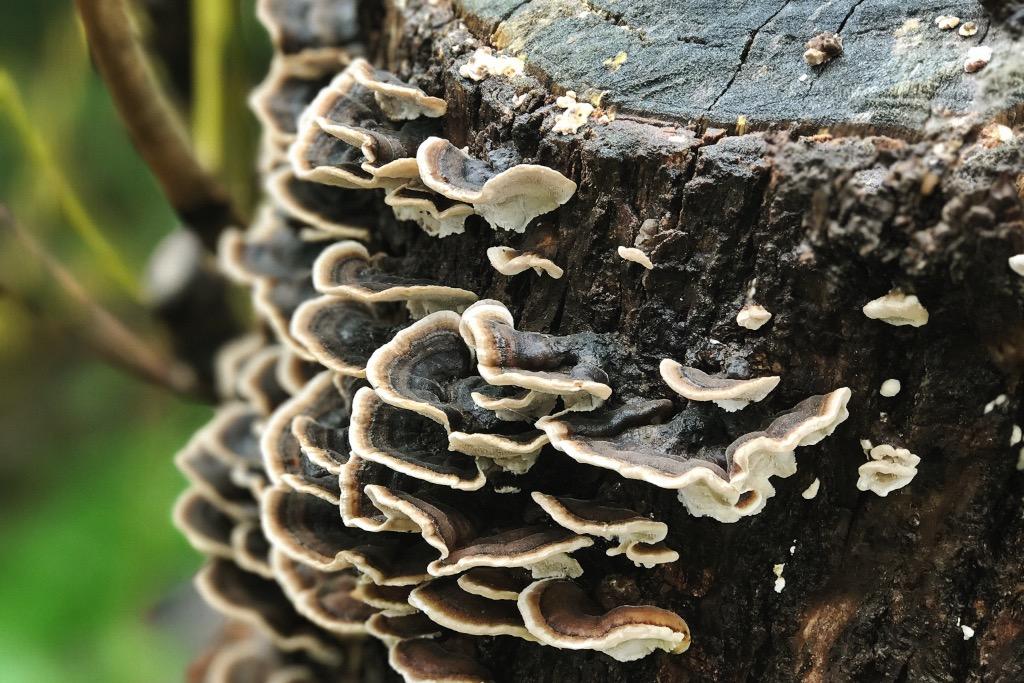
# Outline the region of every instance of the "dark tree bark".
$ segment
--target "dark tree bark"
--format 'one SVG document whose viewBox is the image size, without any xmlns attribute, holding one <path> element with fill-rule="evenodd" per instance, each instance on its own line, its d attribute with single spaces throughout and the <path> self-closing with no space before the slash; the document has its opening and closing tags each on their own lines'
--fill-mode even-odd
<svg viewBox="0 0 1024 683">
<path fill-rule="evenodd" d="M 689 516 L 672 492 L 577 465 L 553 452 L 542 470 L 551 481 L 573 481 L 574 492 L 627 500 L 666 523 L 681 560 L 646 571 L 592 549 L 581 553 L 589 570 L 579 580 L 609 605 L 640 599 L 677 611 L 690 623 L 694 644 L 688 652 L 620 664 L 601 654 L 544 648 L 510 638 L 484 639 L 483 662 L 501 681 L 1024 681 L 1023 476 L 1016 469 L 1019 446 L 1010 447 L 1012 427 L 1024 421 L 1018 383 L 1024 357 L 1024 280 L 1007 267 L 1007 257 L 1024 251 L 1019 190 L 1024 158 L 1020 138 L 996 144 L 981 129 L 992 120 L 1013 124 L 1021 107 L 1022 61 L 1009 29 L 991 21 L 980 3 L 962 3 L 957 12 L 981 27 L 972 39 L 937 30 L 932 19 L 950 6 L 929 0 L 765 3 L 537 0 L 530 2 L 463 0 L 453 8 L 413 2 L 389 12 L 377 50 L 383 66 L 448 102 L 445 136 L 480 158 L 498 147 L 513 147 L 523 160 L 554 167 L 580 184 L 575 198 L 519 235 L 491 230 L 479 219 L 458 239 L 437 240 L 403 224 L 384 226 L 386 251 L 411 257 L 441 280 L 508 303 L 521 329 L 563 334 L 587 330 L 615 334 L 625 359 L 608 369 L 617 398 L 676 398 L 657 374 L 662 357 L 739 376 L 779 374 L 783 382 L 769 400 L 732 415 L 696 406 L 710 442 L 729 441 L 807 396 L 847 385 L 853 390 L 850 418 L 827 441 L 798 453 L 798 474 L 776 482 L 777 494 L 759 515 L 730 524 Z M 912 484 L 884 498 L 855 489 L 864 439 L 906 447 L 922 458 Z M 498 244 L 522 247 L 541 234 L 553 235 L 565 277 L 500 276 L 484 260 L 485 248 Z M 524 54 L 533 86 L 520 106 L 510 82 L 497 76 L 476 84 L 458 76 L 458 68 L 480 44 Z M 617 114 L 611 123 L 588 122 L 575 136 L 552 133 L 556 96 L 572 88 L 581 97 L 607 89 L 600 105 Z M 931 313 L 924 327 L 896 327 L 866 318 L 860 307 L 895 288 L 917 295 Z M 811 69 L 801 59 L 804 41 L 826 29 L 844 38 L 843 56 Z M 756 280 L 755 300 L 773 312 L 771 323 L 755 333 L 737 326 L 734 318 Z M 993 63 L 975 75 L 964 74 L 964 52 L 978 43 L 993 47 Z M 642 246 L 656 266 L 649 272 L 616 256 L 616 246 Z M 898 397 L 882 398 L 878 386 L 890 376 L 903 382 Z M 783 563 L 786 586 L 776 593 L 772 566 Z M 602 62 L 622 50 L 628 60 L 614 72 Z M 821 491 L 810 501 L 800 495 L 817 477 Z M 736 131 L 738 116 L 746 116 L 751 132 Z M 832 135 L 801 136 L 828 127 Z"/>
</svg>

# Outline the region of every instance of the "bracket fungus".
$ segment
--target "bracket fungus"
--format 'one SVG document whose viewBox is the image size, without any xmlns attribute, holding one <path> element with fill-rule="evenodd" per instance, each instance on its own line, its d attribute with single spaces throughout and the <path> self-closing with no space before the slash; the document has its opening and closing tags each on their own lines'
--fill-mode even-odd
<svg viewBox="0 0 1024 683">
<path fill-rule="evenodd" d="M 918 327 L 925 325 L 928 321 L 928 312 L 915 295 L 905 295 L 898 291 L 894 291 L 882 297 L 873 300 L 864 305 L 863 312 L 868 318 L 880 320 L 894 326 L 903 326 L 907 325 Z"/>
<path fill-rule="evenodd" d="M 557 497 L 534 491 L 531 495 L 534 501 L 558 524 L 577 533 L 595 536 L 608 540 L 615 540 L 618 544 L 606 550 L 609 556 L 629 553 L 630 549 L 639 544 L 651 545 L 662 542 L 667 535 L 668 527 L 663 523 L 642 516 L 631 510 L 605 506 L 589 501 L 563 497 Z"/>
<path fill-rule="evenodd" d="M 859 491 L 870 491 L 884 498 L 893 491 L 905 487 L 917 475 L 917 466 L 920 462 L 920 458 L 906 449 L 883 444 L 873 447 L 868 454 L 871 460 L 858 468 L 859 477 L 856 485 Z"/>
<path fill-rule="evenodd" d="M 410 220 L 416 222 L 428 235 L 440 238 L 464 233 L 466 219 L 475 212 L 469 204 L 455 201 L 428 191 L 417 182 L 408 182 L 388 192 L 383 200 L 392 210 L 397 220 Z"/>
<path fill-rule="evenodd" d="M 492 600 L 463 590 L 454 577 L 449 577 L 432 580 L 415 588 L 409 596 L 409 601 L 435 623 L 462 634 L 489 636 L 507 635 L 533 641 L 534 637 L 527 630 L 516 604 L 508 601 Z"/>
<path fill-rule="evenodd" d="M 576 183 L 551 168 L 530 164 L 521 164 L 498 172 L 485 162 L 471 157 L 444 139 L 431 136 L 419 146 L 416 157 L 421 181 L 430 189 L 450 199 L 468 204 L 493 227 L 522 233 L 533 218 L 556 209 L 570 199 L 577 189 Z"/>
<path fill-rule="evenodd" d="M 564 273 L 563 269 L 550 260 L 530 251 L 519 251 L 510 247 L 495 246 L 487 249 L 486 254 L 490 263 L 496 271 L 504 275 L 513 276 L 531 269 L 538 275 L 546 274 L 555 279 L 560 279 Z"/>
<path fill-rule="evenodd" d="M 654 265 L 649 256 L 640 249 L 633 247 L 617 246 L 617 255 L 624 260 L 636 263 L 648 270 L 653 270 Z"/>
<path fill-rule="evenodd" d="M 758 305 L 748 304 L 743 307 L 736 316 L 736 321 L 739 326 L 752 330 L 757 330 L 764 326 L 771 318 L 772 314 L 762 306 Z"/>
<path fill-rule="evenodd" d="M 386 319 L 382 319 L 373 305 L 329 295 L 324 295 L 304 302 L 296 309 L 290 321 L 290 334 L 306 348 L 312 357 L 322 365 L 343 375 L 354 377 L 365 377 L 367 363 L 372 353 L 390 338 L 395 325 Z"/>
<path fill-rule="evenodd" d="M 504 531 L 490 536 L 473 539 L 470 543 L 453 551 L 446 557 L 431 563 L 430 574 L 434 576 L 451 576 L 476 567 L 496 567 L 529 569 L 534 578 L 559 577 L 579 577 L 583 571 L 578 562 L 568 554 L 593 545 L 592 539 L 575 534 L 566 529 L 543 526 L 529 526 Z"/>
<path fill-rule="evenodd" d="M 520 594 L 518 604 L 528 631 L 544 644 L 557 648 L 600 651 L 619 661 L 630 661 L 641 658 L 658 649 L 676 654 L 684 652 L 690 646 L 690 634 L 686 622 L 672 612 L 653 606 L 620 606 L 606 612 L 590 600 L 581 588 L 568 580 L 547 579 L 534 583 Z"/>
<path fill-rule="evenodd" d="M 487 567 L 477 567 L 460 574 L 457 579 L 459 586 L 466 592 L 493 600 L 500 600 L 517 601 L 519 594 L 533 582 L 529 574 L 521 570 Z"/>
<path fill-rule="evenodd" d="M 751 403 L 763 400 L 779 384 L 781 377 L 771 376 L 742 380 L 725 378 L 709 375 L 695 368 L 684 366 L 670 359 L 662 359 L 660 366 L 660 373 L 665 382 L 677 393 L 692 401 L 711 401 L 728 412 L 733 412 L 744 408 Z"/>
<path fill-rule="evenodd" d="M 257 0 L 256 15 L 269 34 L 276 51 L 287 54 L 305 49 L 332 46 L 353 47 L 359 35 L 359 27 L 356 3 L 340 3 L 329 0 Z"/>
</svg>

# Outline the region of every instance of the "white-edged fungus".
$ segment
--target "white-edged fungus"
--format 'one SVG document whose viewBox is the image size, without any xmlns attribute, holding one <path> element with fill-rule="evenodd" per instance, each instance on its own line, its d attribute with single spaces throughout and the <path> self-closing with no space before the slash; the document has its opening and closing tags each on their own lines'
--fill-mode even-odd
<svg viewBox="0 0 1024 683">
<path fill-rule="evenodd" d="M 467 62 L 458 68 L 460 76 L 479 82 L 490 76 L 502 76 L 509 78 L 522 75 L 524 70 L 524 63 L 522 59 L 513 56 L 503 55 L 495 55 L 493 50 L 489 47 L 478 47 Z"/>
<path fill-rule="evenodd" d="M 893 291 L 884 296 L 873 300 L 863 306 L 863 314 L 869 318 L 880 320 L 890 325 L 899 326 L 909 325 L 915 327 L 924 326 L 928 321 L 928 312 L 915 295 L 907 295 L 897 291 Z"/>
<path fill-rule="evenodd" d="M 1014 446 L 1022 441 L 1022 430 L 1020 426 L 1016 424 L 1014 424 L 1011 431 L 1010 446 Z"/>
<path fill-rule="evenodd" d="M 964 71 L 967 73 L 975 73 L 986 67 L 991 60 L 993 53 L 992 48 L 987 46 L 976 46 L 969 49 L 964 64 Z"/>
<path fill-rule="evenodd" d="M 760 305 L 748 304 L 741 308 L 736 317 L 737 324 L 749 330 L 758 330 L 770 320 L 772 315 L 767 309 Z"/>
<path fill-rule="evenodd" d="M 487 249 L 486 253 L 490 263 L 499 273 L 509 276 L 516 275 L 532 268 L 537 275 L 547 274 L 554 279 L 560 279 L 565 271 L 551 261 L 532 251 L 520 251 L 510 247 L 494 246 Z"/>
<path fill-rule="evenodd" d="M 897 448 L 887 444 L 882 444 L 871 449 L 869 456 L 872 460 L 858 467 L 859 478 L 856 485 L 860 491 L 870 491 L 882 497 L 909 484 L 916 475 L 920 457 L 903 448 Z"/>
<path fill-rule="evenodd" d="M 639 248 L 632 247 L 618 246 L 617 251 L 618 256 L 624 260 L 633 262 L 639 264 L 649 270 L 653 269 L 654 265 L 648 255 Z"/>
<path fill-rule="evenodd" d="M 786 580 L 783 576 L 783 574 L 785 563 L 780 563 L 773 566 L 773 572 L 776 577 L 774 584 L 774 591 L 777 593 L 781 593 L 784 589 L 786 584 Z"/>
<path fill-rule="evenodd" d="M 690 400 L 697 401 L 711 401 L 728 412 L 734 412 L 742 409 L 751 403 L 763 400 L 779 383 L 781 378 L 777 376 L 768 376 L 743 380 L 731 379 L 709 375 L 695 368 L 684 366 L 670 359 L 662 359 L 660 366 L 660 372 L 663 379 L 675 392 Z"/>
<path fill-rule="evenodd" d="M 1024 253 L 1012 256 L 1008 259 L 1008 263 L 1012 271 L 1024 277 Z"/>
<path fill-rule="evenodd" d="M 815 478 L 809 486 L 801 493 L 801 497 L 807 500 L 814 499 L 818 494 L 820 487 L 820 478 Z"/>
<path fill-rule="evenodd" d="M 937 28 L 944 31 L 956 28 L 960 23 L 960 18 L 952 15 L 939 15 L 934 22 Z"/>
<path fill-rule="evenodd" d="M 958 30 L 958 34 L 962 37 L 971 37 L 978 33 L 978 26 L 976 22 L 972 21 L 962 23 Z"/>
<path fill-rule="evenodd" d="M 1006 394 L 1000 394 L 985 405 L 983 410 L 983 414 L 989 414 L 997 407 L 1004 405 L 1008 400 Z"/>
<path fill-rule="evenodd" d="M 565 110 L 556 116 L 553 131 L 564 135 L 577 133 L 579 128 L 583 126 L 594 111 L 594 106 L 585 102 L 577 102 L 575 91 L 570 91 L 556 99 L 556 106 Z"/>
<path fill-rule="evenodd" d="M 888 398 L 896 396 L 901 391 L 901 382 L 897 379 L 891 378 L 885 380 L 882 384 L 879 390 L 880 395 Z"/>
<path fill-rule="evenodd" d="M 975 634 L 975 630 L 971 627 L 964 624 L 960 626 L 963 634 L 963 640 L 966 641 L 970 640 Z"/>
</svg>

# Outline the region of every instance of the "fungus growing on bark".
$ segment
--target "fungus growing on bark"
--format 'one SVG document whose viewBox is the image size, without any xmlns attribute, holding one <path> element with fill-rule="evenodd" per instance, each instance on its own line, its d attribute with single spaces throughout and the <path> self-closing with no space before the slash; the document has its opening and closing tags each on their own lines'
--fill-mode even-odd
<svg viewBox="0 0 1024 683">
<path fill-rule="evenodd" d="M 459 73 L 462 77 L 479 82 L 490 76 L 502 76 L 509 78 L 523 75 L 524 65 L 522 60 L 516 57 L 505 55 L 495 55 L 493 50 L 489 47 L 478 47 L 466 63 L 459 67 Z"/>
<path fill-rule="evenodd" d="M 349 430 L 350 444 L 353 453 L 364 459 L 382 464 L 393 470 L 414 478 L 455 489 L 472 491 L 481 488 L 487 481 L 478 463 L 472 458 L 461 454 L 451 453 L 447 451 L 447 435 L 443 428 L 417 413 L 395 407 L 385 402 L 370 388 L 364 387 L 355 394 Z"/>
<path fill-rule="evenodd" d="M 1018 254 L 1009 258 L 1008 261 L 1011 270 L 1019 275 L 1024 276 L 1024 254 Z"/>
<path fill-rule="evenodd" d="M 578 586 L 568 580 L 549 579 L 536 582 L 522 592 L 517 601 L 528 631 L 544 644 L 565 649 L 600 651 L 619 661 L 632 661 L 643 657 L 658 649 L 675 654 L 684 652 L 690 645 L 689 630 L 685 621 L 674 613 L 652 606 L 622 606 L 606 611 L 597 606 Z"/>
<path fill-rule="evenodd" d="M 231 544 L 231 534 L 237 521 L 205 498 L 197 491 L 191 488 L 185 490 L 178 498 L 173 508 L 172 519 L 175 526 L 185 537 L 189 544 L 199 552 L 216 557 L 230 559 L 234 558 L 234 549 Z"/>
<path fill-rule="evenodd" d="M 331 78 L 348 64 L 349 57 L 346 51 L 335 48 L 305 50 L 295 54 L 277 54 L 273 59 L 267 76 L 250 96 L 250 107 L 261 124 L 264 135 L 269 135 L 275 144 L 287 144 L 293 140 L 298 130 L 298 121 L 302 113 Z"/>
<path fill-rule="evenodd" d="M 353 196 L 357 191 L 299 179 L 290 167 L 282 167 L 267 176 L 266 191 L 277 207 L 294 219 L 311 226 L 300 231 L 299 236 L 305 241 L 317 241 L 340 238 L 365 240 L 369 239 L 373 226 L 369 215 L 353 210 L 363 203 L 361 199 Z"/>
<path fill-rule="evenodd" d="M 442 503 L 431 502 L 412 495 L 392 490 L 380 485 L 367 485 L 363 490 L 372 503 L 387 517 L 406 521 L 422 535 L 424 541 L 437 550 L 441 558 L 447 557 L 453 549 L 464 544 L 476 534 L 476 525 L 458 510 Z"/>
<path fill-rule="evenodd" d="M 650 258 L 640 249 L 632 247 L 618 246 L 617 253 L 620 258 L 639 264 L 648 270 L 653 270 L 654 265 Z"/>
<path fill-rule="evenodd" d="M 924 326 L 928 321 L 928 312 L 915 295 L 906 295 L 898 291 L 894 291 L 882 297 L 873 300 L 864 305 L 863 312 L 868 318 L 880 320 L 894 326 L 901 326 L 910 325 L 914 327 Z"/>
<path fill-rule="evenodd" d="M 820 486 L 820 478 L 815 478 L 807 488 L 801 493 L 801 497 L 807 500 L 813 499 L 817 496 Z"/>
<path fill-rule="evenodd" d="M 635 566 L 642 567 L 649 569 L 659 564 L 673 563 L 679 559 L 679 554 L 663 543 L 648 544 L 644 543 L 632 543 L 625 550 L 626 557 L 633 562 Z"/>
<path fill-rule="evenodd" d="M 327 572 L 317 571 L 292 560 L 285 553 L 275 550 L 270 556 L 275 577 L 297 612 L 328 632 L 342 636 L 362 635 L 366 633 L 365 623 L 377 610 L 356 598 L 353 594 L 357 583 L 357 577 L 351 572 Z"/>
<path fill-rule="evenodd" d="M 329 0 L 257 0 L 256 15 L 269 34 L 275 49 L 282 53 L 290 53 L 310 48 L 347 45 L 358 39 L 359 27 L 356 3 L 336 2 Z"/>
<path fill-rule="evenodd" d="M 175 457 L 175 465 L 183 473 L 195 490 L 208 501 L 227 514 L 237 519 L 251 518 L 255 515 L 256 507 L 249 489 L 237 483 L 232 475 L 233 463 L 226 462 L 205 445 L 205 434 L 201 430 Z"/>
<path fill-rule="evenodd" d="M 419 609 L 434 622 L 459 633 L 470 635 L 492 636 L 507 635 L 529 640 L 536 640 L 527 630 L 516 604 L 508 601 L 494 600 L 467 592 L 461 588 L 454 576 L 433 580 L 415 588 L 409 596 L 410 603 Z"/>
<path fill-rule="evenodd" d="M 602 404 L 613 392 L 607 384 L 607 376 L 599 366 L 600 349 L 596 337 L 586 334 L 558 337 L 515 330 L 513 317 L 504 305 L 494 300 L 482 300 L 467 308 L 462 317 L 460 329 L 463 339 L 476 355 L 480 375 L 490 384 L 498 386 L 514 386 L 541 393 L 561 396 L 566 405 L 576 410 L 590 410 Z"/>
<path fill-rule="evenodd" d="M 450 432 L 449 437 L 449 449 L 458 452 L 491 461 L 499 468 L 517 474 L 523 474 L 532 467 L 544 446 L 549 443 L 547 435 L 540 430 L 530 430 L 521 434 L 507 435 L 480 433 Z"/>
<path fill-rule="evenodd" d="M 390 274 L 378 269 L 365 246 L 356 242 L 347 241 L 337 243 L 323 250 L 313 265 L 312 275 L 314 288 L 319 292 L 366 303 L 404 302 L 414 317 L 421 317 L 438 310 L 454 309 L 459 310 L 477 300 L 476 295 L 468 290 L 440 285 L 429 280 Z"/>
<path fill-rule="evenodd" d="M 284 348 L 275 345 L 263 348 L 249 359 L 242 368 L 238 376 L 236 384 L 237 395 L 263 415 L 268 415 L 289 398 L 289 393 L 281 384 L 278 371 L 284 355 Z"/>
<path fill-rule="evenodd" d="M 558 399 L 558 395 L 529 390 L 521 390 L 511 395 L 490 395 L 487 389 L 471 393 L 471 398 L 476 405 L 487 410 L 494 412 L 497 418 L 507 421 L 514 421 L 533 422 L 535 419 L 550 413 Z M 501 391 L 501 387 L 492 387 L 493 390 Z"/>
<path fill-rule="evenodd" d="M 477 567 L 460 574 L 457 579 L 459 586 L 466 592 L 493 600 L 500 600 L 515 601 L 523 590 L 532 583 L 531 574 L 519 569 L 510 569 L 491 567 Z"/>
<path fill-rule="evenodd" d="M 422 116 L 430 118 L 436 118 L 445 115 L 447 106 L 444 100 L 436 97 L 429 96 L 418 88 L 403 83 L 387 71 L 376 69 L 366 60 L 356 58 L 350 67 L 350 71 L 358 83 L 372 92 L 378 104 L 387 117 L 397 120 L 409 120 Z"/>
<path fill-rule="evenodd" d="M 293 337 L 306 348 L 318 362 L 342 375 L 354 377 L 365 377 L 367 361 L 376 349 L 387 342 L 395 326 L 391 323 L 381 319 L 376 309 L 365 303 L 329 295 L 324 295 L 305 302 L 297 308 L 291 319 L 290 330 Z"/>
<path fill-rule="evenodd" d="M 551 168 L 530 164 L 521 164 L 498 172 L 485 162 L 473 158 L 442 138 L 430 137 L 417 150 L 417 160 L 421 181 L 430 189 L 452 200 L 467 203 L 493 227 L 522 233 L 532 219 L 557 208 L 568 201 L 576 191 L 576 183 Z"/>
<path fill-rule="evenodd" d="M 369 618 L 366 623 L 366 629 L 367 633 L 380 640 L 389 648 L 402 641 L 419 638 L 437 638 L 443 634 L 443 628 L 431 620 L 423 613 L 417 611 L 413 613 L 401 614 L 379 613 Z"/>
<path fill-rule="evenodd" d="M 660 373 L 665 382 L 677 393 L 692 401 L 711 401 L 728 412 L 733 412 L 744 408 L 751 403 L 763 400 L 779 384 L 781 377 L 771 376 L 742 380 L 732 379 L 709 375 L 695 368 L 684 366 L 670 359 L 662 359 L 660 366 Z"/>
<path fill-rule="evenodd" d="M 862 491 L 870 491 L 882 497 L 909 484 L 916 475 L 920 458 L 906 449 L 894 447 L 886 443 L 874 447 L 869 451 L 870 462 L 865 463 L 858 468 L 859 478 L 857 482 L 857 488 Z"/>
<path fill-rule="evenodd" d="M 531 269 L 538 275 L 546 274 L 555 279 L 560 279 L 565 271 L 550 260 L 530 251 L 519 251 L 510 247 L 495 246 L 487 249 L 486 254 L 491 265 L 500 273 L 504 275 L 513 276 Z"/>
<path fill-rule="evenodd" d="M 387 205 L 391 207 L 396 219 L 414 221 L 430 236 L 441 238 L 465 232 L 465 220 L 474 213 L 473 207 L 467 204 L 454 201 L 426 190 L 417 182 L 408 182 L 387 193 L 384 200 Z"/>
<path fill-rule="evenodd" d="M 351 566 L 351 562 L 344 556 L 344 552 L 366 541 L 368 534 L 344 526 L 339 518 L 337 506 L 316 496 L 295 491 L 283 486 L 274 486 L 265 492 L 261 500 L 261 517 L 265 533 L 274 546 L 295 560 L 321 571 L 336 571 Z"/>
<path fill-rule="evenodd" d="M 271 547 L 257 520 L 249 520 L 236 525 L 231 534 L 231 545 L 234 552 L 234 560 L 240 568 L 268 579 L 273 578 L 273 573 L 270 564 L 270 555 Z"/>
<path fill-rule="evenodd" d="M 992 48 L 987 46 L 974 46 L 969 49 L 964 64 L 964 71 L 967 73 L 975 73 L 986 67 L 991 60 L 993 53 Z"/>
<path fill-rule="evenodd" d="M 627 553 L 630 548 L 638 544 L 655 544 L 664 540 L 668 531 L 667 525 L 640 515 L 629 509 L 608 507 L 589 501 L 563 497 L 557 497 L 534 491 L 531 495 L 533 500 L 558 524 L 574 532 L 616 541 L 617 545 L 608 549 L 607 554 L 611 556 Z"/>
<path fill-rule="evenodd" d="M 747 329 L 754 330 L 758 330 L 763 326 L 771 319 L 772 315 L 764 306 L 749 304 L 742 307 L 736 317 L 737 324 Z"/>
<path fill-rule="evenodd" d="M 579 563 L 568 554 L 592 545 L 592 539 L 575 534 L 566 529 L 541 526 L 529 526 L 505 531 L 487 537 L 477 538 L 440 560 L 431 562 L 429 569 L 432 576 L 451 576 L 476 567 L 522 568 L 530 570 L 534 578 L 557 577 L 577 577 L 583 573 Z"/>
<path fill-rule="evenodd" d="M 901 384 L 899 380 L 890 378 L 885 380 L 882 384 L 879 390 L 879 394 L 884 397 L 890 398 L 895 396 L 901 391 Z"/>
<path fill-rule="evenodd" d="M 568 91 L 566 95 L 556 98 L 556 106 L 565 110 L 556 116 L 552 132 L 563 134 L 574 134 L 583 126 L 594 111 L 594 106 L 585 102 L 581 103 L 576 101 L 576 92 Z"/>
<path fill-rule="evenodd" d="M 804 61 L 811 66 L 819 66 L 841 55 L 843 51 L 843 40 L 839 35 L 829 32 L 823 32 L 808 40 L 805 46 L 806 50 L 803 54 Z"/>
<path fill-rule="evenodd" d="M 463 640 L 451 639 L 438 640 L 423 638 L 415 638 L 400 641 L 389 649 L 389 665 L 397 672 L 402 675 L 406 683 L 488 683 L 494 680 L 489 671 L 480 665 L 472 654 L 472 645 Z"/>
</svg>

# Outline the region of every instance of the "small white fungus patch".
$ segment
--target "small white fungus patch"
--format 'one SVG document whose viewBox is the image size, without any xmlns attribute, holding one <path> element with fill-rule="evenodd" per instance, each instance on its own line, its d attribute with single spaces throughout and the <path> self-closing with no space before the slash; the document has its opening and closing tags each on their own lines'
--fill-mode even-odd
<svg viewBox="0 0 1024 683">
<path fill-rule="evenodd" d="M 1015 424 L 1014 424 L 1011 431 L 1010 446 L 1014 446 L 1021 442 L 1024 435 L 1020 426 Z"/>
<path fill-rule="evenodd" d="M 976 46 L 969 49 L 964 64 L 964 71 L 967 73 L 974 73 L 979 71 L 985 67 L 991 61 L 993 52 L 991 47 L 985 46 Z"/>
<path fill-rule="evenodd" d="M 807 500 L 810 500 L 815 498 L 819 491 L 820 485 L 820 479 L 816 477 L 813 481 L 801 494 L 802 497 Z"/>
<path fill-rule="evenodd" d="M 958 34 L 962 37 L 969 37 L 973 36 L 978 33 L 978 29 L 977 22 L 969 21 L 964 23 L 959 27 Z"/>
<path fill-rule="evenodd" d="M 961 629 L 963 634 L 963 639 L 966 641 L 971 639 L 975 634 L 975 630 L 969 626 L 965 625 L 961 625 Z"/>
<path fill-rule="evenodd" d="M 1019 275 L 1024 276 L 1024 254 L 1018 254 L 1009 258 L 1008 261 L 1010 268 Z"/>
<path fill-rule="evenodd" d="M 653 269 L 654 265 L 650 258 L 640 249 L 633 247 L 618 246 L 617 253 L 620 258 L 639 264 L 649 270 Z"/>
<path fill-rule="evenodd" d="M 480 47 L 473 54 L 468 62 L 459 68 L 459 74 L 474 81 L 481 81 L 490 76 L 500 76 L 509 77 L 522 75 L 524 70 L 524 63 L 520 58 L 504 55 L 495 55 L 490 47 Z"/>
<path fill-rule="evenodd" d="M 901 391 L 901 382 L 897 379 L 890 378 L 885 380 L 882 384 L 879 391 L 880 395 L 884 397 L 894 397 Z"/>
<path fill-rule="evenodd" d="M 594 111 L 593 105 L 585 102 L 577 102 L 575 91 L 567 91 L 565 95 L 556 98 L 556 106 L 566 110 L 557 116 L 553 130 L 558 133 L 566 135 L 576 133 L 583 126 Z"/>
<path fill-rule="evenodd" d="M 935 25 L 941 30 L 951 30 L 957 27 L 960 23 L 960 18 L 952 15 L 939 15 L 935 20 Z"/>
<path fill-rule="evenodd" d="M 773 572 L 777 578 L 774 583 L 774 589 L 776 593 L 780 593 L 784 590 L 786 583 L 783 573 L 785 564 L 783 563 L 773 565 Z"/>
<path fill-rule="evenodd" d="M 736 316 L 736 322 L 742 327 L 752 330 L 757 330 L 767 323 L 771 319 L 772 315 L 764 306 L 748 304 L 743 307 Z"/>
<path fill-rule="evenodd" d="M 995 398 L 984 406 L 983 414 L 988 414 L 992 412 L 995 408 L 1001 406 L 1007 402 L 1007 396 L 1004 394 L 1000 394 Z"/>
</svg>

